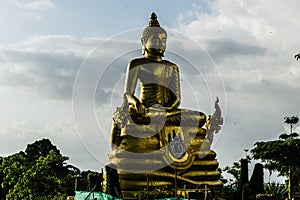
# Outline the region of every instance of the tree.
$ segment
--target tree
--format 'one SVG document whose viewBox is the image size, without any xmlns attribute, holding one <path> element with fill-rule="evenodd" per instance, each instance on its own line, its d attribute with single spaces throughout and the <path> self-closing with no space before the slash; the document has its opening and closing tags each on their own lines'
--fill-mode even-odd
<svg viewBox="0 0 300 200">
<path fill-rule="evenodd" d="M 244 171 L 249 171 L 244 169 L 242 173 L 242 168 L 241 163 L 243 162 L 244 164 L 252 162 L 251 161 L 251 157 L 248 155 L 245 156 L 247 157 L 239 159 L 239 162 L 233 162 L 232 166 L 231 167 L 227 166 L 222 169 L 222 171 L 231 174 L 234 178 L 235 180 L 230 180 L 231 183 L 233 181 L 233 185 L 237 186 L 236 187 L 242 182 L 244 182 L 245 181 L 241 181 L 241 176 L 242 174 L 243 178 L 248 179 L 248 175 L 245 175 Z M 244 149 L 245 152 L 248 153 L 249 149 Z M 228 182 L 226 179 L 225 182 Z M 247 176 L 247 178 L 244 177 Z"/>
<path fill-rule="evenodd" d="M 7 157 L 4 157 L 0 167 L 1 171 L 4 175 L 2 184 L 1 185 L 5 192 L 6 199 L 54 199 L 59 196 L 70 195 L 74 195 L 74 187 L 69 187 L 74 185 L 75 175 L 80 173 L 79 169 L 70 165 L 66 165 L 67 157 L 62 155 L 58 149 L 47 139 L 43 139 L 27 146 L 25 153 L 22 151 Z"/>
<path fill-rule="evenodd" d="M 61 177 L 63 193 L 68 194 L 68 196 L 74 196 L 75 194 L 74 187 L 76 176 L 77 178 L 80 173 L 80 170 L 78 168 L 71 165 L 68 165 L 64 166 L 66 172 L 65 174 L 64 172 L 65 176 Z"/>
<path fill-rule="evenodd" d="M 9 190 L 7 197 L 8 199 L 12 199 L 15 197 L 22 199 L 45 198 L 51 199 L 58 195 L 62 194 L 63 191 L 61 185 L 61 181 L 56 175 L 55 171 L 52 170 L 52 165 L 58 162 L 64 162 L 66 159 L 66 157 L 62 156 L 51 150 L 47 156 L 41 156 L 37 159 L 35 163 L 28 165 L 22 173 L 22 176 L 18 178 L 13 188 Z M 10 178 L 8 177 L 9 180 L 11 180 L 15 177 Z"/>
<path fill-rule="evenodd" d="M 3 181 L 4 175 L 3 171 L 1 167 L 3 161 L 3 157 L 0 157 L 0 198 L 1 200 L 6 198 L 5 197 L 6 192 L 3 188 L 2 190 L 1 187 Z"/>
<path fill-rule="evenodd" d="M 115 197 L 121 197 L 122 195 L 120 186 L 118 173 L 114 164 L 109 164 L 105 166 L 106 176 L 107 180 L 106 181 L 106 192 L 111 195 Z"/>
<path fill-rule="evenodd" d="M 226 192 L 229 193 L 233 200 L 246 199 L 244 200 L 251 199 L 252 197 L 251 190 L 249 186 L 248 173 L 248 163 L 250 163 L 250 158 L 247 154 L 246 158 L 242 158 L 239 162 L 234 162 L 231 167 L 227 166 L 222 170 L 232 175 L 233 176 L 235 180 L 231 180 L 230 179 L 231 185 L 227 186 L 224 187 L 225 190 L 229 190 Z M 248 152 L 248 149 L 244 151 Z"/>
<path fill-rule="evenodd" d="M 28 162 L 26 161 L 26 157 L 25 153 L 21 151 L 21 152 L 12 155 L 7 157 L 4 157 L 2 162 L 1 169 L 4 175 L 3 181 L 1 185 L 3 190 L 6 190 L 7 192 L 6 196 L 11 192 L 13 191 L 15 186 L 17 186 L 19 181 L 23 180 L 23 175 L 26 171 L 26 169 L 28 166 Z"/>
<path fill-rule="evenodd" d="M 289 124 L 290 126 L 290 131 L 291 129 L 290 134 L 291 135 L 293 135 L 293 133 L 292 128 L 293 130 L 293 125 L 297 124 L 299 120 L 298 116 L 293 116 L 291 117 L 284 117 L 284 123 Z M 298 135 L 296 132 L 294 135 L 295 136 L 297 137 Z"/>
<path fill-rule="evenodd" d="M 76 191 L 92 191 L 90 190 L 97 191 L 102 191 L 103 175 L 103 173 L 96 172 L 94 171 L 89 170 L 87 171 L 83 171 L 79 174 L 77 175 L 76 180 Z"/>
<path fill-rule="evenodd" d="M 288 193 L 288 189 L 286 185 L 284 185 L 277 183 L 270 183 L 266 184 L 266 193 L 272 195 L 272 200 L 281 200 L 286 199 Z"/>
<path fill-rule="evenodd" d="M 289 118 L 285 117 L 285 122 L 291 125 L 291 134 L 284 134 L 286 133 L 280 135 L 278 140 L 269 141 L 265 142 L 257 142 L 253 145 L 256 146 L 250 151 L 254 159 L 260 159 L 265 163 L 264 167 L 270 170 L 274 170 L 278 171 L 281 175 L 285 176 L 289 175 L 290 168 L 295 170 L 299 167 L 300 147 L 300 140 L 297 133 L 293 133 L 292 129 L 294 124 L 298 122 L 299 118 L 294 116 Z"/>
<path fill-rule="evenodd" d="M 238 183 L 240 182 L 241 166 L 239 162 L 233 162 L 232 166 L 231 167 L 227 166 L 223 169 L 223 171 L 228 173 L 232 175 L 233 176 L 235 180 L 231 180 L 230 178 L 230 182 L 234 181 L 233 182 L 233 186 L 234 184 L 237 188 Z"/>
<path fill-rule="evenodd" d="M 265 142 L 256 142 L 253 149 L 251 151 L 252 155 L 254 159 L 259 159 L 265 164 L 264 167 L 270 170 L 274 170 L 279 172 L 279 175 L 286 176 L 290 180 L 290 176 L 292 172 L 297 170 L 300 166 L 299 158 L 300 156 L 300 140 L 297 133 L 293 133 L 293 126 L 300 120 L 296 115 L 292 117 L 285 117 L 285 123 L 289 124 L 291 128 L 290 134 L 281 134 L 278 140 L 269 141 Z"/>
<path fill-rule="evenodd" d="M 45 139 L 45 138 L 40 140 L 33 142 L 35 143 L 29 144 L 28 144 L 26 148 L 25 153 L 27 156 L 29 161 L 33 161 L 38 159 L 40 156 L 44 156 L 44 157 L 48 155 L 50 151 L 54 151 L 55 153 L 60 154 L 60 152 L 57 148 L 57 147 L 53 145 L 49 139 Z"/>
<path fill-rule="evenodd" d="M 64 162 L 68 160 L 68 156 L 67 158 L 66 156 L 64 161 L 57 160 L 56 162 L 51 163 L 51 170 L 54 171 L 56 176 L 60 179 L 61 179 L 63 191 L 67 194 L 70 195 L 74 195 L 74 188 L 75 176 L 79 175 L 80 174 L 80 170 L 72 165 L 68 165 Z M 56 146 L 53 145 L 49 139 L 43 139 L 39 140 L 27 145 L 25 152 L 27 156 L 29 161 L 35 162 L 39 157 L 44 156 L 44 157 L 48 155 L 50 151 L 54 151 L 57 155 L 61 155 L 60 150 L 58 150 Z"/>
<path fill-rule="evenodd" d="M 94 172 L 90 172 L 87 177 L 88 179 L 88 186 L 89 190 L 99 191 L 103 191 L 102 190 L 103 174 L 102 173 Z"/>
<path fill-rule="evenodd" d="M 147 191 L 147 188 L 145 188 L 141 191 L 139 191 L 136 195 L 137 198 L 142 199 L 165 199 L 174 197 L 174 194 L 175 190 L 172 186 L 168 185 L 164 185 L 166 186 L 156 187 L 156 188 L 149 191 Z"/>
</svg>

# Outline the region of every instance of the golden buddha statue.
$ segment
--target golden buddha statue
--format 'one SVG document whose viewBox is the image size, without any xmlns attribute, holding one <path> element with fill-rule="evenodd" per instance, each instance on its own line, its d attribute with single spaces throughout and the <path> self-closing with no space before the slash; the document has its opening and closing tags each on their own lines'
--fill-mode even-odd
<svg viewBox="0 0 300 200">
<path fill-rule="evenodd" d="M 206 115 L 201 112 L 178 108 L 181 100 L 180 93 L 180 87 L 179 70 L 177 65 L 167 60 L 163 59 L 166 48 L 167 36 L 166 31 L 162 28 L 157 20 L 155 13 L 151 14 L 149 26 L 144 29 L 141 40 L 143 57 L 135 59 L 129 62 L 126 75 L 125 90 L 123 105 L 114 113 L 111 137 L 111 144 L 113 151 L 109 156 L 111 161 L 118 169 L 121 185 L 122 193 L 127 197 L 143 189 L 148 183 L 144 180 L 149 179 L 149 174 L 151 174 L 152 180 L 150 186 L 155 187 L 173 184 L 174 176 L 178 179 L 178 183 L 185 187 L 192 188 L 202 184 L 206 184 L 214 186 L 219 186 L 222 184 L 219 179 L 220 174 L 217 170 L 218 164 L 215 158 L 216 154 L 210 150 L 210 146 L 212 139 L 212 135 L 219 130 L 222 123 L 221 111 L 218 105 L 218 99 L 215 105 L 216 113 L 206 119 Z M 139 98 L 135 95 L 138 81 L 140 84 L 140 93 Z M 139 178 L 137 178 L 135 173 L 139 173 Z M 175 169 L 176 175 L 173 174 Z"/>
</svg>

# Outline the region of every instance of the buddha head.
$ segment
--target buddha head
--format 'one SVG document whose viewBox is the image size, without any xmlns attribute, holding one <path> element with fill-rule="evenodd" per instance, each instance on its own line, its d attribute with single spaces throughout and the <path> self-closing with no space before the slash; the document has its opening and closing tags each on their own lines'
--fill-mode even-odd
<svg viewBox="0 0 300 200">
<path fill-rule="evenodd" d="M 166 48 L 167 33 L 166 32 L 160 25 L 157 19 L 156 13 L 152 13 L 150 19 L 148 27 L 145 28 L 142 34 L 141 42 L 143 47 L 142 51 L 143 55 L 147 52 L 148 53 L 158 56 L 163 56 L 164 53 Z"/>
</svg>

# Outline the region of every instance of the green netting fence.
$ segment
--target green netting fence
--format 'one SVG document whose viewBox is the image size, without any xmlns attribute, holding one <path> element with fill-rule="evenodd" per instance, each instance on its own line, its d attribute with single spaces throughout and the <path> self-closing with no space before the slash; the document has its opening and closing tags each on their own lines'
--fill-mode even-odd
<svg viewBox="0 0 300 200">
<path fill-rule="evenodd" d="M 100 192 L 93 192 L 79 191 L 75 191 L 75 200 L 123 200 L 120 198 L 114 197 L 108 194 Z M 160 199 L 155 199 L 158 200 L 188 200 L 184 198 L 162 198 Z"/>
<path fill-rule="evenodd" d="M 121 198 L 117 198 L 105 193 L 101 192 L 93 192 L 79 191 L 75 191 L 75 200 L 121 200 Z"/>
</svg>

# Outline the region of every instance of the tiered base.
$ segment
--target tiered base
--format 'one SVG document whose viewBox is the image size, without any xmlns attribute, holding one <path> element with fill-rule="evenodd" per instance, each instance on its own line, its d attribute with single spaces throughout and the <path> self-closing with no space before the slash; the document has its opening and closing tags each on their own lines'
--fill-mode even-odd
<svg viewBox="0 0 300 200">
<path fill-rule="evenodd" d="M 124 198 L 135 197 L 142 191 L 158 188 L 169 186 L 174 189 L 180 194 L 185 191 L 194 191 L 201 188 L 205 185 L 213 192 L 217 191 L 221 188 L 222 184 L 220 180 L 220 173 L 218 170 L 218 163 L 216 159 L 216 153 L 210 149 L 210 142 L 205 138 L 206 134 L 206 129 L 200 129 L 186 128 L 183 130 L 179 127 L 165 127 L 155 135 L 151 134 L 149 137 L 139 138 L 128 135 L 123 132 L 122 141 L 120 145 L 110 155 L 110 162 L 118 167 L 118 172 L 121 189 Z M 170 145 L 171 141 L 167 141 L 168 138 L 174 138 L 179 136 L 184 142 L 180 142 L 172 147 Z M 184 149 L 185 154 L 179 154 L 178 158 L 172 151 L 180 151 Z M 171 136 L 169 134 L 176 134 Z"/>
</svg>

